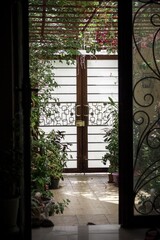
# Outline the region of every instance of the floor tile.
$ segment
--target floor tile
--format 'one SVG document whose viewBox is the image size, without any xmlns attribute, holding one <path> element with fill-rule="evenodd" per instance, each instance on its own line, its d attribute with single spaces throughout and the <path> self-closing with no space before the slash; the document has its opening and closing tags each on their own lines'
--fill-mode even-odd
<svg viewBox="0 0 160 240">
<path fill-rule="evenodd" d="M 109 225 L 105 225 L 75 226 L 58 226 L 51 228 L 46 228 L 48 229 L 43 228 L 37 229 L 33 229 L 32 234 L 32 240 L 143 240 L 147 229 L 134 229 L 126 230 L 119 227 L 119 225 L 115 224 L 114 225 L 110 224 Z"/>
<path fill-rule="evenodd" d="M 66 225 L 71 226 L 77 226 L 78 224 L 78 220 L 76 215 L 63 215 L 61 216 L 54 217 L 50 217 L 50 219 L 54 224 L 56 226 L 68 226 Z"/>
<path fill-rule="evenodd" d="M 101 220 L 96 220 L 97 224 L 118 223 L 118 188 L 113 185 L 115 184 L 108 184 L 107 179 L 107 174 L 64 174 L 64 181 L 60 181 L 60 188 L 53 190 L 53 193 L 56 201 L 60 201 L 64 198 L 70 199 L 70 202 L 67 208 L 65 208 L 63 215 L 57 215 L 53 216 L 54 222 L 55 224 L 64 226 L 66 222 L 64 216 L 68 217 L 68 221 L 70 221 L 70 225 L 75 225 L 76 223 L 76 219 L 81 219 L 81 216 L 83 216 L 83 219 L 87 219 L 83 222 L 82 220 L 76 224 L 86 224 L 86 223 L 90 217 L 88 216 L 92 215 L 92 219 L 97 219 L 97 216 L 101 216 Z"/>
<path fill-rule="evenodd" d="M 96 239 L 101 240 L 105 239 L 114 240 L 122 240 L 119 237 L 118 213 L 118 188 L 113 185 L 115 184 L 108 184 L 107 179 L 107 174 L 64 174 L 64 181 L 60 181 L 60 188 L 52 190 L 54 195 L 55 201 L 60 201 L 67 198 L 71 200 L 67 208 L 65 208 L 64 213 L 56 215 L 50 217 L 54 224 L 54 228 L 41 228 L 32 230 L 32 240 L 92 240 Z M 86 225 L 89 223 L 96 224 L 94 225 Z"/>
</svg>

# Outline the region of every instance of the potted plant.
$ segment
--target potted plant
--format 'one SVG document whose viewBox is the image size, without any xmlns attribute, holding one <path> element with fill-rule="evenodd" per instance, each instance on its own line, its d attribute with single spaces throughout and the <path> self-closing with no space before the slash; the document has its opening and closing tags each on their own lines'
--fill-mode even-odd
<svg viewBox="0 0 160 240">
<path fill-rule="evenodd" d="M 38 191 L 43 192 L 45 189 L 45 187 L 48 183 L 49 185 L 49 176 L 50 178 L 49 172 L 49 168 L 48 168 L 46 152 L 47 146 L 46 141 L 45 132 L 39 129 L 38 128 L 36 132 L 33 136 L 32 134 L 31 151 L 31 190 L 34 191 Z"/>
<path fill-rule="evenodd" d="M 51 216 L 55 214 L 63 214 L 64 210 L 68 205 L 70 201 L 69 199 L 64 199 L 60 202 L 56 202 L 54 199 L 53 194 L 49 190 L 45 190 L 43 193 L 39 192 L 32 192 L 31 203 L 31 222 L 32 228 L 43 227 L 50 227 L 54 226 L 54 224 L 49 218 L 49 216 Z"/>
<path fill-rule="evenodd" d="M 64 140 L 64 132 L 60 131 L 56 131 L 52 130 L 48 135 L 46 139 L 47 143 L 47 152 L 46 150 L 48 164 L 50 177 L 50 188 L 54 189 L 55 188 L 59 188 L 59 184 L 60 180 L 64 180 L 63 177 L 64 168 L 68 165 L 65 164 L 67 163 L 68 155 L 69 143 L 63 142 Z"/>
<path fill-rule="evenodd" d="M 50 188 L 54 189 L 59 187 L 59 180 L 63 180 L 63 176 L 64 168 L 66 167 L 68 152 L 67 152 L 69 144 L 61 141 L 64 139 L 64 132 L 52 130 L 46 137 L 46 133 L 42 130 L 40 129 L 38 130 L 37 131 L 37 137 L 32 139 L 32 169 L 31 173 L 32 173 L 31 177 L 33 188 L 31 189 L 37 189 L 41 191 L 43 191 L 45 187 L 46 184 L 49 184 Z"/>
<path fill-rule="evenodd" d="M 50 227 L 54 225 L 48 218 L 48 216 L 55 214 L 63 213 L 65 206 L 66 208 L 70 201 L 69 199 L 63 199 L 59 202 L 55 202 L 53 196 L 53 192 L 50 191 L 50 189 L 57 188 L 59 187 L 59 180 L 62 179 L 63 181 L 63 171 L 66 164 L 67 158 L 66 148 L 67 144 L 60 142 L 64 137 L 64 133 L 59 131 L 55 132 L 53 129 L 48 135 L 42 130 L 37 128 L 36 137 L 32 138 L 32 163 L 31 176 L 32 188 L 31 186 L 32 191 L 31 196 L 32 194 L 31 203 L 31 211 L 32 227 Z M 52 181 L 56 180 L 57 185 Z"/>
<path fill-rule="evenodd" d="M 113 180 L 117 186 L 118 184 L 118 165 L 119 167 L 118 160 L 119 149 L 118 132 L 118 105 L 113 99 L 109 97 L 109 103 L 108 101 L 109 109 L 108 107 L 109 113 L 107 116 L 107 123 L 106 121 L 107 127 L 103 130 L 105 131 L 104 140 L 105 144 L 106 142 L 105 150 L 106 148 L 106 152 L 105 154 L 102 158 L 103 164 L 107 165 L 106 164 L 108 161 L 109 163 L 109 168 L 108 170 L 111 175 L 112 177 L 113 175 Z"/>
</svg>

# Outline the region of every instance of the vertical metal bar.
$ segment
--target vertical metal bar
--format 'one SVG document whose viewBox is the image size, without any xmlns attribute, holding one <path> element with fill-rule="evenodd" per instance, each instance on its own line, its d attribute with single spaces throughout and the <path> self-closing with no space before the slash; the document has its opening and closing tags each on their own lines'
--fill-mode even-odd
<svg viewBox="0 0 160 240">
<path fill-rule="evenodd" d="M 81 96 L 82 80 L 82 75 L 81 60 L 79 55 L 76 60 L 77 60 L 77 105 L 81 107 L 79 107 L 78 115 L 82 116 L 82 106 L 81 108 L 82 104 L 81 101 L 82 97 Z M 82 129 L 81 127 L 77 127 L 77 171 L 80 172 L 82 171 L 82 162 L 83 154 L 82 137 Z"/>
<path fill-rule="evenodd" d="M 88 116 L 85 116 L 86 110 L 84 106 L 87 105 L 88 98 L 87 95 L 87 59 L 85 55 L 84 58 L 84 65 L 82 71 L 83 71 L 82 80 L 83 84 L 82 85 L 82 95 L 81 93 L 82 99 L 82 103 L 83 109 L 82 107 L 83 120 L 85 121 L 85 125 L 83 129 L 82 128 L 83 134 L 82 142 L 83 146 L 83 172 L 85 173 L 88 169 Z"/>
<path fill-rule="evenodd" d="M 133 165 L 132 158 L 133 160 L 132 139 L 132 1 L 126 1 L 124 5 L 120 0 L 118 3 L 118 56 L 119 64 L 118 62 L 119 72 L 119 174 L 120 172 L 119 181 L 119 223 L 123 226 L 128 226 L 131 224 L 131 220 L 133 212 L 133 198 L 132 194 L 133 186 Z"/>
<path fill-rule="evenodd" d="M 23 67 L 22 98 L 23 115 L 24 137 L 24 169 L 24 215 L 25 219 L 24 234 L 24 240 L 31 239 L 32 239 L 31 234 L 31 217 L 30 213 L 31 205 L 31 156 L 30 135 L 30 124 L 31 92 L 30 88 L 29 69 L 29 36 L 28 31 L 29 33 L 28 16 L 28 0 L 21 0 L 22 8 L 22 19 L 23 49 Z"/>
</svg>

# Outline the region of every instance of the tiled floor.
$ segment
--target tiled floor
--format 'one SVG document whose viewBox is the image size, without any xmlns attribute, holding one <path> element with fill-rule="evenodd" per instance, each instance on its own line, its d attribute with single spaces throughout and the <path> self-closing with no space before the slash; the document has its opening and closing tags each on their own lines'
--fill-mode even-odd
<svg viewBox="0 0 160 240">
<path fill-rule="evenodd" d="M 60 188 L 56 190 L 53 190 L 54 195 L 56 200 L 60 201 L 64 198 L 68 198 L 71 202 L 62 215 L 57 215 L 49 217 L 54 222 L 54 227 L 48 228 L 40 228 L 32 230 L 32 240 L 143 240 L 145 235 L 145 229 L 141 229 L 127 230 L 121 229 L 118 223 L 118 188 L 112 184 L 108 184 L 108 178 L 107 174 L 76 174 L 68 175 L 68 174 L 64 176 L 64 180 L 60 184 Z M 91 222 L 97 225 L 87 225 L 88 222 Z"/>
<path fill-rule="evenodd" d="M 55 226 L 50 228 L 46 228 L 34 229 L 32 232 L 32 240 L 144 240 L 145 238 L 145 233 L 147 229 L 132 229 L 128 230 L 122 229 L 117 225 L 113 225 L 109 224 L 110 225 L 103 225 L 83 226 Z"/>
<path fill-rule="evenodd" d="M 71 175 L 68 174 L 64 175 L 64 181 L 60 181 L 60 188 L 56 190 L 52 190 L 56 201 L 60 201 L 67 198 L 71 201 L 62 215 L 55 215 L 50 218 L 56 226 L 64 226 L 68 225 L 73 226 L 85 225 L 89 222 L 96 224 L 118 224 L 118 189 L 113 183 L 111 184 L 108 183 L 108 174 L 73 174 Z"/>
</svg>

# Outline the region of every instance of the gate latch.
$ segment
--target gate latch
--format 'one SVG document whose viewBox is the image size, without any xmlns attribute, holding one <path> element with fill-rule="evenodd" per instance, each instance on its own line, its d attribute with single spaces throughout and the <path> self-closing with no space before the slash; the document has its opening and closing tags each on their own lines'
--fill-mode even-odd
<svg viewBox="0 0 160 240">
<path fill-rule="evenodd" d="M 85 125 L 85 121 L 81 120 L 76 120 L 76 126 L 79 127 L 84 127 Z"/>
</svg>

